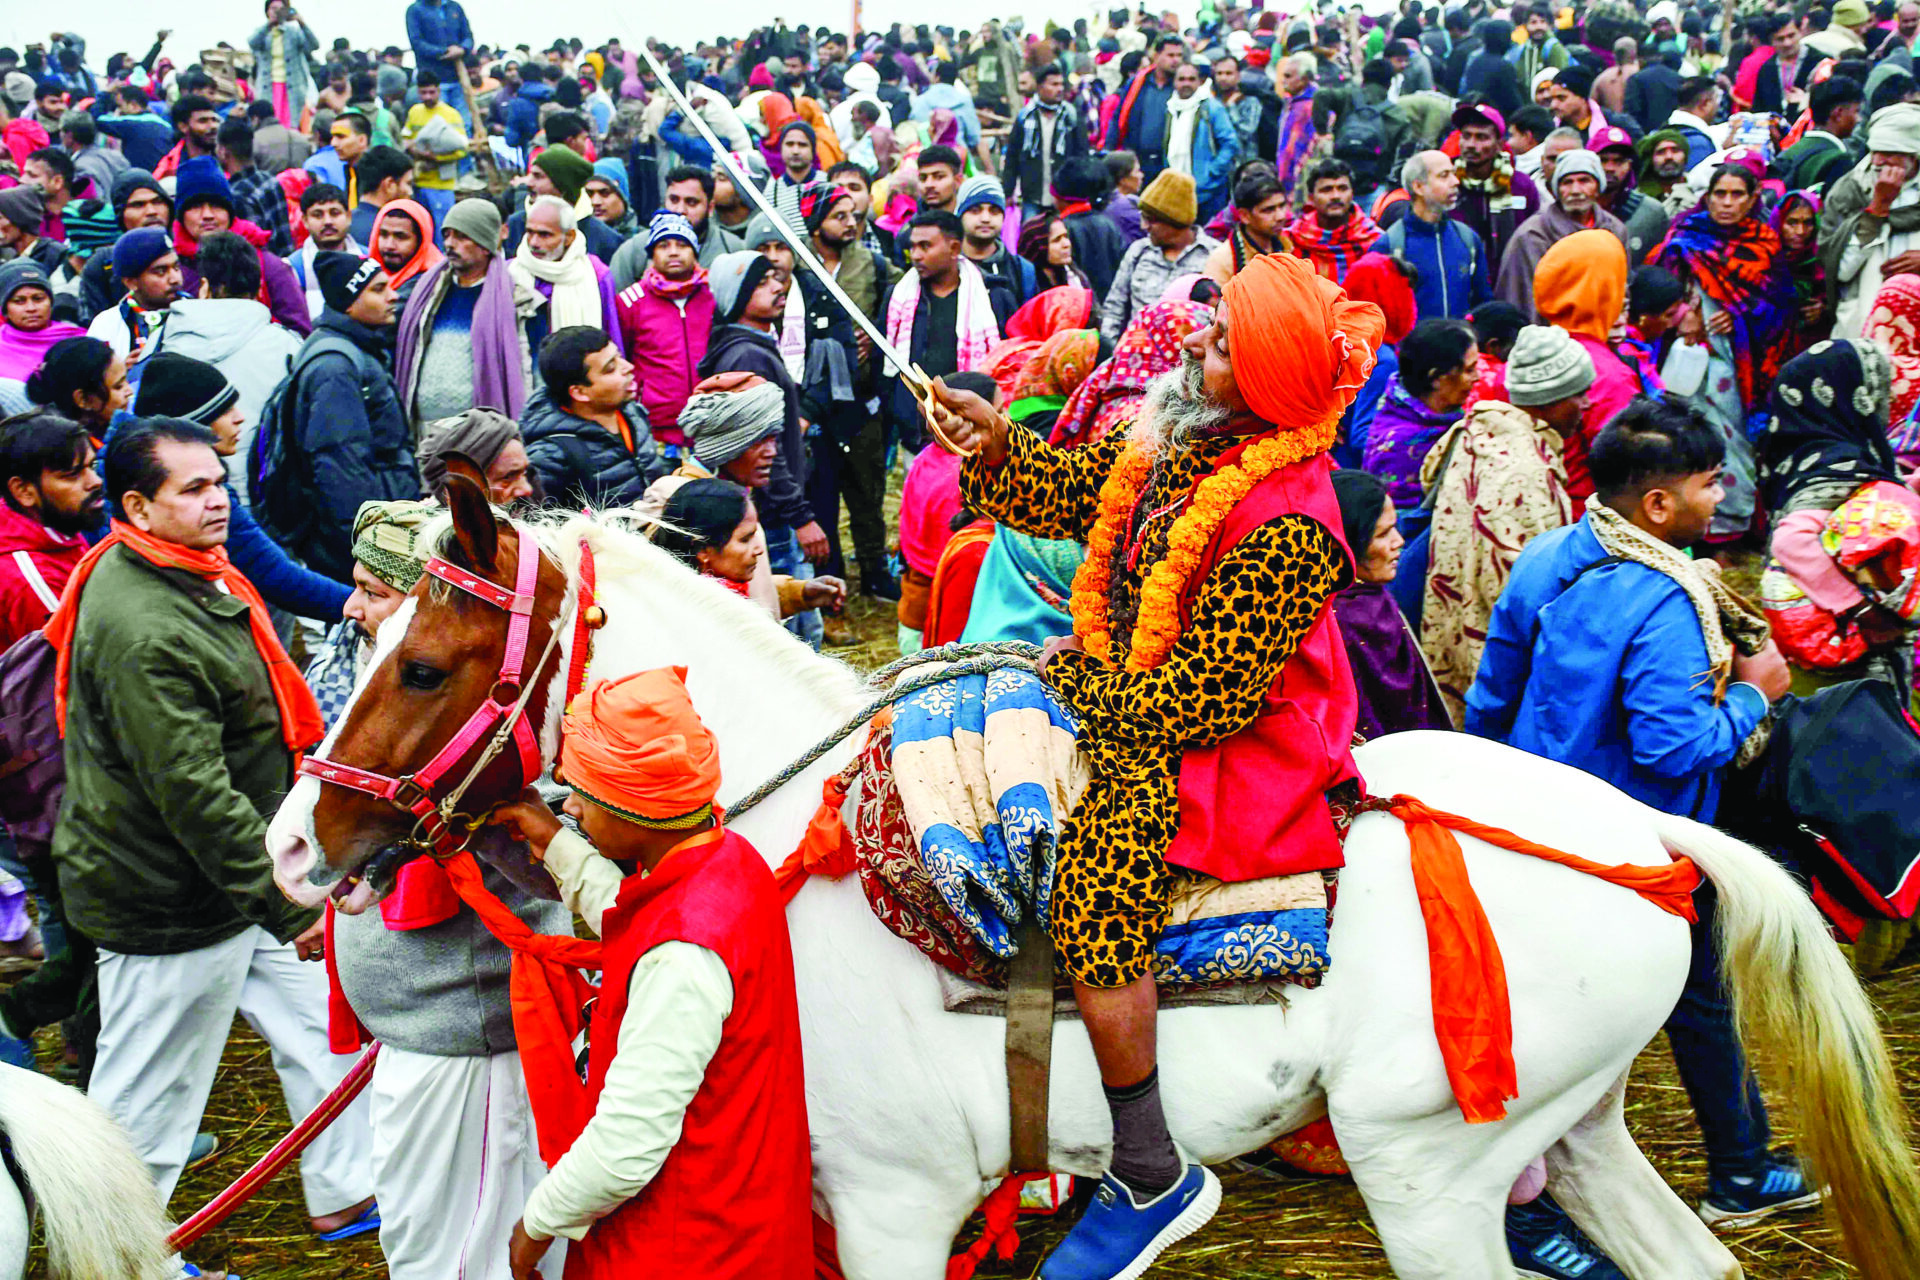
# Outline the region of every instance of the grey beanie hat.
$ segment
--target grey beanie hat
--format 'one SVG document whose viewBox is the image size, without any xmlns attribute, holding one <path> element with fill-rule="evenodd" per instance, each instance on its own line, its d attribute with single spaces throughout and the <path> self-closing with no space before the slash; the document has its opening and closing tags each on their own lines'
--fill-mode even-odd
<svg viewBox="0 0 1920 1280">
<path fill-rule="evenodd" d="M 1586 351 L 1566 330 L 1553 326 L 1530 325 L 1522 328 L 1511 350 L 1505 373 L 1508 402 L 1518 407 L 1544 406 L 1581 394 L 1594 382 L 1596 375 L 1592 360 Z"/>
<path fill-rule="evenodd" d="M 806 241 L 809 233 L 803 228 L 796 228 L 792 220 L 780 214 L 789 236 L 783 237 L 774 218 L 763 212 L 756 212 L 748 223 L 744 235 L 744 243 L 748 249 L 757 251 L 765 244 L 776 241 L 789 245 L 792 240 Z"/>
<path fill-rule="evenodd" d="M 749 297 L 771 265 L 771 261 L 758 252 L 744 250 L 720 255 L 709 268 L 709 284 L 714 296 L 716 311 L 722 323 L 731 323 L 737 320 Z"/>
<path fill-rule="evenodd" d="M 470 197 L 456 201 L 444 216 L 443 230 L 455 231 L 494 253 L 500 253 L 500 235 L 502 219 L 499 209 L 490 199 Z"/>
<path fill-rule="evenodd" d="M 1553 196 L 1557 203 L 1559 185 L 1564 178 L 1572 174 L 1586 174 L 1595 179 L 1601 190 L 1605 190 L 1607 181 L 1597 154 L 1584 148 L 1561 153 L 1555 162 L 1553 178 Z"/>
</svg>

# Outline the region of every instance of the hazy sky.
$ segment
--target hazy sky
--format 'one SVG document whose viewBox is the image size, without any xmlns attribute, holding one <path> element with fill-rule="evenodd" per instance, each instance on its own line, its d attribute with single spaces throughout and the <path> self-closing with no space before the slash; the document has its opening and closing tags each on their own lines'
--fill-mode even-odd
<svg viewBox="0 0 1920 1280">
<path fill-rule="evenodd" d="M 846 29 L 853 19 L 850 0 L 805 4 L 787 0 L 734 0 L 722 5 L 671 3 L 666 0 L 610 0 L 606 3 L 554 6 L 555 21 L 538 16 L 540 7 L 517 0 L 462 0 L 478 40 L 493 45 L 550 45 L 555 38 L 577 36 L 591 45 L 616 35 L 631 44 L 647 34 L 679 44 L 724 33 L 742 35 L 775 19 Z M 77 10 L 19 0 L 0 1 L 0 42 L 21 50 L 28 42 L 47 42 L 51 28 L 47 14 L 82 13 L 74 28 L 88 41 L 89 63 L 98 69 L 114 51 L 140 56 L 151 43 L 161 14 L 174 30 L 165 51 L 181 66 L 221 40 L 241 48 L 262 19 L 264 5 L 253 0 L 172 0 L 160 6 L 121 2 L 86 5 Z M 896 21 L 915 23 L 932 20 L 958 27 L 973 26 L 986 17 L 1021 13 L 1030 25 L 1095 15 L 1098 0 L 944 0 L 937 6 L 906 0 L 864 0 L 861 25 L 878 30 Z M 404 0 L 315 0 L 296 5 L 324 46 L 344 35 L 357 47 L 399 45 L 405 49 Z"/>
</svg>

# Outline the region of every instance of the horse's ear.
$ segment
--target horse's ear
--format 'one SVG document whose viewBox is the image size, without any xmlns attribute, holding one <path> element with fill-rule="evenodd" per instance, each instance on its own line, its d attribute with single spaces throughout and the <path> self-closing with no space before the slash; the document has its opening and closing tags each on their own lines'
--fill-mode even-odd
<svg viewBox="0 0 1920 1280">
<path fill-rule="evenodd" d="M 453 519 L 454 543 L 448 550 L 448 558 L 462 567 L 485 576 L 493 571 L 498 551 L 498 530 L 484 481 L 461 472 L 451 464 L 443 494 Z"/>
<path fill-rule="evenodd" d="M 444 502 L 447 482 L 455 476 L 462 476 L 471 481 L 485 493 L 489 490 L 484 469 L 468 455 L 458 452 L 448 452 L 442 456 L 445 475 L 437 495 Z"/>
</svg>

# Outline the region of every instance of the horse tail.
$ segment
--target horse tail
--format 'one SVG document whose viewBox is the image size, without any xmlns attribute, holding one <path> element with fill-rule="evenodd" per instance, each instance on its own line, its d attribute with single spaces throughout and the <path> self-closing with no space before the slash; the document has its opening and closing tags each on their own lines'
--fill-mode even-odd
<svg viewBox="0 0 1920 1280">
<path fill-rule="evenodd" d="M 102 1109 L 78 1091 L 30 1071 L 0 1065 L 0 1132 L 4 1132 L 43 1223 L 50 1274 L 68 1280 L 162 1280 L 171 1275 L 168 1226 L 149 1171 L 122 1131 Z"/>
<path fill-rule="evenodd" d="M 1669 851 L 1690 857 L 1718 892 L 1717 939 L 1735 1019 L 1743 1040 L 1779 1078 L 1774 1092 L 1785 1099 L 1811 1184 L 1826 1189 L 1825 1204 L 1844 1234 L 1854 1264 L 1867 1280 L 1895 1280 L 1912 1275 L 1913 1258 L 1920 1255 L 1920 1171 L 1907 1141 L 1907 1115 L 1873 1008 L 1808 895 L 1776 862 L 1759 850 L 1712 827 L 1671 815 L 1657 814 L 1656 830 Z"/>
</svg>

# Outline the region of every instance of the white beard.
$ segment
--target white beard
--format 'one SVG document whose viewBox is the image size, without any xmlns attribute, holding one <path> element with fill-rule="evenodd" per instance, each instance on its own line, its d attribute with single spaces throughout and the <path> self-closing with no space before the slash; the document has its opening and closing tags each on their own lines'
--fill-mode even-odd
<svg viewBox="0 0 1920 1280">
<path fill-rule="evenodd" d="M 1142 409 L 1130 428 L 1130 441 L 1157 458 L 1170 451 L 1187 448 L 1196 436 L 1225 427 L 1231 418 L 1230 410 L 1206 397 L 1202 362 L 1190 356 L 1184 356 L 1180 366 L 1156 378 L 1149 386 Z"/>
</svg>

